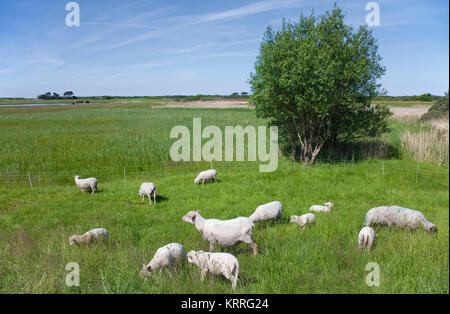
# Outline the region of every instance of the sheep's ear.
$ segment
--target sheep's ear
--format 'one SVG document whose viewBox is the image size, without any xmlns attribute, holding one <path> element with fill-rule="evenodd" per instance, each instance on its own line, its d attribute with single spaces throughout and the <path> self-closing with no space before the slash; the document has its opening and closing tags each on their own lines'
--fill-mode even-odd
<svg viewBox="0 0 450 314">
<path fill-rule="evenodd" d="M 195 211 L 198 213 L 200 213 L 200 210 Z"/>
</svg>

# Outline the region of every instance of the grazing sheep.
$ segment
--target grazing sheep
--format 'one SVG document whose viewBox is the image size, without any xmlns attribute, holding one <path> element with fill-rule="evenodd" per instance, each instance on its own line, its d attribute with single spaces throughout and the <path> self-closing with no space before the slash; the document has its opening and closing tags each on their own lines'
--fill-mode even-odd
<svg viewBox="0 0 450 314">
<path fill-rule="evenodd" d="M 97 228 L 89 231 L 80 236 L 78 235 L 72 235 L 69 239 L 70 247 L 74 244 L 79 244 L 84 243 L 88 244 L 93 242 L 102 240 L 105 242 L 108 240 L 109 234 L 107 230 L 103 228 Z"/>
<path fill-rule="evenodd" d="M 194 224 L 195 228 L 199 231 L 204 239 L 210 242 L 210 251 L 213 252 L 215 243 L 226 246 L 231 246 L 238 243 L 243 242 L 250 244 L 253 249 L 253 254 L 257 255 L 257 245 L 252 238 L 252 231 L 254 227 L 254 223 L 247 217 L 239 217 L 229 220 L 207 219 L 203 218 L 199 211 L 191 211 L 182 217 L 182 221 Z"/>
<path fill-rule="evenodd" d="M 301 230 L 305 228 L 306 224 L 315 223 L 315 215 L 311 213 L 309 213 L 299 216 L 295 215 L 291 216 L 291 218 L 290 222 L 293 223 L 291 222 L 297 223 L 300 227 Z"/>
<path fill-rule="evenodd" d="M 383 206 L 370 209 L 367 213 L 365 219 L 365 225 L 369 226 L 372 224 L 387 224 L 390 228 L 393 226 L 397 226 L 401 228 L 408 227 L 415 229 L 422 225 L 426 231 L 431 231 L 436 232 L 438 228 L 434 224 L 428 221 L 423 214 L 419 211 L 405 208 L 394 205 L 395 206 Z"/>
<path fill-rule="evenodd" d="M 75 182 L 78 187 L 81 188 L 82 191 L 85 192 L 85 189 L 91 189 L 91 194 L 93 194 L 96 189 L 97 191 L 97 179 L 93 177 L 82 179 L 81 180 L 77 174 L 74 178 L 75 178 Z"/>
<path fill-rule="evenodd" d="M 203 171 L 199 173 L 199 174 L 194 181 L 194 184 L 199 184 L 201 181 L 203 185 L 206 180 L 212 180 L 214 183 L 216 180 L 217 171 L 213 169 L 208 169 L 210 170 Z"/>
<path fill-rule="evenodd" d="M 232 288 L 236 289 L 237 282 L 239 273 L 239 264 L 237 259 L 234 255 L 227 253 L 211 253 L 200 251 L 189 251 L 187 255 L 188 259 L 188 263 L 194 264 L 201 269 L 201 281 L 203 281 L 206 274 L 209 272 L 213 274 L 221 274 L 227 279 L 232 282 Z"/>
<path fill-rule="evenodd" d="M 269 203 L 258 206 L 255 211 L 249 218 L 252 222 L 263 221 L 274 219 L 281 218 L 282 212 L 282 204 L 278 201 L 274 201 Z"/>
<path fill-rule="evenodd" d="M 375 239 L 375 233 L 373 229 L 370 227 L 366 226 L 361 229 L 358 238 L 359 245 L 358 249 L 360 250 L 365 247 L 366 247 L 369 252 L 371 252 L 370 251 Z"/>
<path fill-rule="evenodd" d="M 324 204 L 326 205 L 325 206 L 321 205 L 312 205 L 309 210 L 311 211 L 320 212 L 330 212 L 334 204 L 332 202 L 328 202 Z"/>
<path fill-rule="evenodd" d="M 186 254 L 183 245 L 176 243 L 170 243 L 162 247 L 157 250 L 154 256 L 148 265 L 143 264 L 140 274 L 145 277 L 150 277 L 153 270 L 160 269 L 166 267 L 172 267 L 185 262 L 186 258 Z"/>
<path fill-rule="evenodd" d="M 154 202 L 156 203 L 156 188 L 155 184 L 151 182 L 149 183 L 148 183 L 145 182 L 141 184 L 138 195 L 142 197 L 142 200 L 144 200 L 145 196 L 147 196 L 151 206 L 151 194 L 153 193 Z"/>
</svg>

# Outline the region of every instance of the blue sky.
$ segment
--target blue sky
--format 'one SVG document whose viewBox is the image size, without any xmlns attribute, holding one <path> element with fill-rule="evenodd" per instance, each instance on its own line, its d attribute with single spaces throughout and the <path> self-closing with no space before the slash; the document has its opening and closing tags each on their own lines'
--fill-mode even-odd
<svg viewBox="0 0 450 314">
<path fill-rule="evenodd" d="M 66 0 L 2 0 L 0 6 L 0 97 L 34 97 L 47 91 L 60 93 L 71 89 L 77 96 L 106 95 L 124 95 L 227 94 L 250 91 L 248 80 L 253 68 L 264 31 L 269 24 L 278 29 L 282 18 L 297 20 L 301 13 L 309 15 L 313 8 L 316 15 L 332 8 L 334 1 L 311 0 L 251 0 L 164 1 L 138 0 L 123 1 L 113 0 L 78 0 L 80 11 L 80 27 L 66 27 Z M 386 1 L 377 1 L 380 8 L 380 26 L 374 28 L 374 35 L 378 40 L 380 53 L 387 72 L 380 82 L 390 95 L 407 95 L 427 93 L 442 95 L 449 87 L 449 3 L 443 0 L 424 0 Z M 346 22 L 356 27 L 365 23 L 367 1 L 351 0 L 336 2 L 346 12 Z"/>
</svg>

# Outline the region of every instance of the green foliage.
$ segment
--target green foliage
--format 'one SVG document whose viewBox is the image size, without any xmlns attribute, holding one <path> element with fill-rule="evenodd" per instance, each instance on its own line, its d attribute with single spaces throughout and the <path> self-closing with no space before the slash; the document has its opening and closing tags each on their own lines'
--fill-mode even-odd
<svg viewBox="0 0 450 314">
<path fill-rule="evenodd" d="M 271 27 L 267 28 L 255 66 L 255 73 L 251 74 L 250 83 L 253 91 L 252 102 L 255 106 L 257 116 L 268 119 L 271 125 L 277 125 L 284 141 L 290 144 L 291 152 L 296 156 L 300 155 L 306 164 L 312 164 L 325 142 L 348 141 L 368 136 L 375 136 L 387 131 L 386 118 L 391 114 L 384 106 L 371 106 L 371 98 L 378 93 L 379 85 L 377 81 L 386 70 L 380 64 L 381 58 L 378 54 L 376 41 L 367 27 L 360 27 L 356 33 L 352 27 L 344 24 L 344 16 L 341 9 L 335 7 L 331 12 L 327 12 L 318 18 L 312 15 L 308 17 L 302 15 L 298 23 L 294 24 L 284 21 L 280 31 L 274 32 Z"/>
<path fill-rule="evenodd" d="M 435 103 L 421 118 L 422 121 L 444 118 L 449 118 L 449 99 L 448 92 L 446 92 L 444 96 L 435 101 Z"/>
</svg>

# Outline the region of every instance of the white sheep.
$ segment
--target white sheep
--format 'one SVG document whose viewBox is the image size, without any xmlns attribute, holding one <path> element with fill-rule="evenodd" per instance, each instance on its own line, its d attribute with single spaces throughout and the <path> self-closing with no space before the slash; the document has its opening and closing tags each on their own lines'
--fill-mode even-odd
<svg viewBox="0 0 450 314">
<path fill-rule="evenodd" d="M 145 182 L 141 184 L 138 195 L 144 200 L 145 196 L 147 196 L 151 206 L 151 194 L 153 193 L 154 202 L 156 203 L 156 187 L 154 183 L 150 182 L 149 183 Z"/>
<path fill-rule="evenodd" d="M 91 194 L 93 194 L 96 189 L 97 191 L 97 179 L 93 177 L 82 179 L 77 175 L 74 177 L 76 185 L 84 192 L 85 192 L 85 189 L 91 189 Z"/>
<path fill-rule="evenodd" d="M 390 228 L 393 226 L 397 226 L 401 228 L 408 227 L 415 229 L 422 225 L 426 231 L 431 231 L 436 232 L 438 228 L 434 224 L 428 221 L 423 214 L 419 211 L 405 208 L 394 205 L 395 206 L 383 206 L 370 209 L 367 213 L 365 219 L 365 225 L 369 226 L 373 224 L 387 224 Z"/>
<path fill-rule="evenodd" d="M 97 228 L 86 232 L 82 235 L 81 236 L 77 235 L 73 235 L 69 237 L 69 242 L 71 247 L 74 244 L 79 244 L 84 243 L 86 244 L 91 243 L 95 241 L 100 241 L 102 240 L 106 242 L 108 240 L 109 234 L 107 230 L 103 228 Z"/>
<path fill-rule="evenodd" d="M 370 227 L 366 226 L 361 229 L 361 230 L 358 236 L 358 242 L 359 244 L 358 249 L 360 250 L 365 247 L 366 247 L 369 252 L 370 252 L 372 246 L 375 240 L 375 233 L 373 229 Z"/>
<path fill-rule="evenodd" d="M 170 243 L 158 249 L 151 260 L 148 265 L 143 264 L 140 274 L 145 277 L 150 277 L 152 271 L 166 267 L 173 267 L 177 265 L 185 262 L 186 258 L 186 254 L 183 245 L 176 243 Z"/>
<path fill-rule="evenodd" d="M 309 210 L 311 211 L 320 212 L 330 212 L 334 204 L 332 202 L 328 202 L 324 204 L 326 205 L 325 206 L 321 205 L 312 205 Z"/>
<path fill-rule="evenodd" d="M 252 222 L 263 221 L 274 219 L 278 219 L 281 218 L 282 212 L 282 204 L 278 201 L 274 201 L 258 206 L 255 211 L 249 218 Z"/>
<path fill-rule="evenodd" d="M 301 230 L 304 229 L 307 224 L 311 224 L 315 223 L 315 215 L 311 213 L 309 213 L 299 216 L 295 215 L 291 216 L 291 220 L 289 221 L 292 223 L 296 223 L 299 225 Z"/>
<path fill-rule="evenodd" d="M 226 246 L 231 246 L 241 242 L 244 242 L 251 245 L 253 249 L 253 254 L 257 255 L 257 245 L 252 238 L 252 231 L 254 227 L 254 223 L 247 217 L 239 217 L 229 220 L 207 219 L 203 218 L 199 211 L 191 211 L 182 217 L 182 221 L 192 223 L 201 234 L 204 239 L 210 242 L 210 251 L 213 252 L 215 243 Z"/>
<path fill-rule="evenodd" d="M 189 251 L 187 255 L 188 259 L 188 263 L 194 264 L 201 269 L 201 281 L 203 281 L 206 274 L 209 272 L 213 274 L 221 274 L 227 279 L 232 282 L 232 288 L 236 289 L 237 282 L 239 274 L 239 264 L 237 259 L 234 255 L 227 253 L 211 253 L 200 251 Z"/>
<path fill-rule="evenodd" d="M 194 181 L 194 184 L 199 184 L 201 181 L 203 185 L 206 180 L 212 180 L 214 183 L 216 180 L 217 171 L 213 169 L 208 169 L 210 170 L 207 170 L 200 172 Z"/>
</svg>

